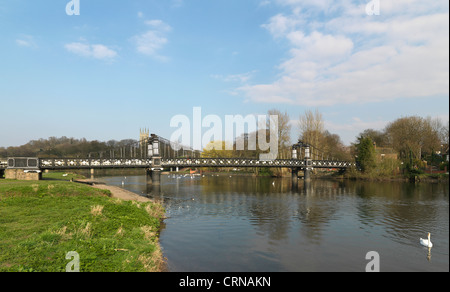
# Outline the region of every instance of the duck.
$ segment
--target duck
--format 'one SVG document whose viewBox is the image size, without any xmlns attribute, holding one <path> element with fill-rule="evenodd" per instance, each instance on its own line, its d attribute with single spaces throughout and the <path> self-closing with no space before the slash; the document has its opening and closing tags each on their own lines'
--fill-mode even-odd
<svg viewBox="0 0 450 292">
<path fill-rule="evenodd" d="M 420 244 L 426 247 L 427 247 L 431 248 L 433 245 L 430 239 L 431 235 L 432 234 L 428 233 L 428 239 L 424 239 L 420 238 Z"/>
</svg>

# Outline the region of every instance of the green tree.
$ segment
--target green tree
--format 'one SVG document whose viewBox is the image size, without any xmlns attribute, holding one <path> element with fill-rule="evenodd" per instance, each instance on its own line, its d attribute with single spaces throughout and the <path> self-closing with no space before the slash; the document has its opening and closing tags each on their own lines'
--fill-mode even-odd
<svg viewBox="0 0 450 292">
<path fill-rule="evenodd" d="M 201 156 L 201 157 L 206 158 L 228 158 L 235 157 L 234 152 L 233 150 L 226 150 L 228 142 L 222 141 L 210 141 L 203 150 Z"/>
<path fill-rule="evenodd" d="M 370 172 L 372 170 L 376 167 L 376 157 L 375 148 L 372 139 L 368 137 L 362 137 L 362 136 L 358 138 L 358 143 L 354 146 L 356 146 L 357 155 L 356 160 L 359 165 L 361 169 L 364 173 Z"/>
</svg>

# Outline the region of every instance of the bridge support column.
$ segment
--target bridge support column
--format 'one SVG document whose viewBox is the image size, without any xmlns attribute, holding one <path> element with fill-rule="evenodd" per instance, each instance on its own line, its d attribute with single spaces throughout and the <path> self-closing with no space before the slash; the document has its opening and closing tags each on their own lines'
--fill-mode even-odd
<svg viewBox="0 0 450 292">
<path fill-rule="evenodd" d="M 152 170 L 150 169 L 146 169 L 146 179 L 147 185 L 151 185 L 152 183 Z"/>
<path fill-rule="evenodd" d="M 161 175 L 161 173 L 163 170 L 161 163 L 161 158 L 159 155 L 159 146 L 154 141 L 153 146 L 153 154 L 156 155 L 152 157 L 152 163 L 151 174 L 152 184 L 155 185 L 160 185 Z"/>
<path fill-rule="evenodd" d="M 305 159 L 304 177 L 305 182 L 309 182 L 311 179 L 312 164 L 312 160 L 307 158 L 308 159 Z"/>
<path fill-rule="evenodd" d="M 5 179 L 18 180 L 34 181 L 38 181 L 42 179 L 42 174 L 41 170 L 35 170 L 15 169 L 6 169 L 5 172 Z"/>
<path fill-rule="evenodd" d="M 291 169 L 292 173 L 291 171 L 292 177 L 292 188 L 295 189 L 298 187 L 298 173 L 299 169 L 297 168 L 293 168 Z"/>
<path fill-rule="evenodd" d="M 160 194 L 160 190 L 161 186 L 159 185 L 147 184 L 147 188 L 146 189 L 147 195 L 152 195 L 153 197 L 161 195 Z"/>
<path fill-rule="evenodd" d="M 151 174 L 152 180 L 152 184 L 155 185 L 160 185 L 161 181 L 160 183 L 161 177 L 161 171 L 162 173 L 161 169 L 152 169 L 152 176 Z"/>
<path fill-rule="evenodd" d="M 94 179 L 94 172 L 95 174 L 94 168 L 91 168 L 90 171 L 90 178 L 93 179 Z"/>
<path fill-rule="evenodd" d="M 305 168 L 304 173 L 304 178 L 305 182 L 310 182 L 311 180 L 311 169 L 307 168 Z"/>
</svg>

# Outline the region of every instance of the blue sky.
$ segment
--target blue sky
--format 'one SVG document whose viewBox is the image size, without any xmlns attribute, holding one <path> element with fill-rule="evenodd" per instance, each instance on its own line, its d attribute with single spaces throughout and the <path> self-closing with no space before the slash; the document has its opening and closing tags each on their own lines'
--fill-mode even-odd
<svg viewBox="0 0 450 292">
<path fill-rule="evenodd" d="M 367 128 L 382 129 L 390 122 L 400 117 L 413 115 L 437 117 L 447 123 L 449 115 L 449 2 L 445 0 L 380 0 L 380 15 L 367 15 L 365 9 L 369 0 L 156 0 L 107 1 L 103 0 L 80 0 L 80 15 L 67 16 L 66 7 L 69 0 L 16 1 L 0 0 L 0 109 L 3 122 L 0 128 L 0 146 L 14 146 L 24 144 L 32 139 L 63 136 L 104 141 L 115 139 L 138 138 L 139 128 L 146 127 L 153 132 L 169 138 L 176 129 L 170 127 L 171 117 L 180 114 L 192 116 L 193 107 L 201 106 L 203 115 L 236 115 L 263 114 L 273 108 L 288 112 L 293 126 L 292 140 L 298 137 L 297 120 L 306 110 L 317 109 L 322 113 L 328 130 L 339 135 L 346 144 L 353 142 L 357 134 Z"/>
</svg>

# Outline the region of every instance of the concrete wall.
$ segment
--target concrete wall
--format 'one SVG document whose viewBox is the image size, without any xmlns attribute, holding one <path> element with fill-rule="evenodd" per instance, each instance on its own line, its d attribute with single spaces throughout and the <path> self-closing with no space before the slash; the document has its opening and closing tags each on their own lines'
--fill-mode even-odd
<svg viewBox="0 0 450 292">
<path fill-rule="evenodd" d="M 42 178 L 42 173 L 30 173 L 32 172 L 25 173 L 23 169 L 6 169 L 5 172 L 5 179 L 20 180 L 34 181 L 41 180 Z"/>
</svg>

